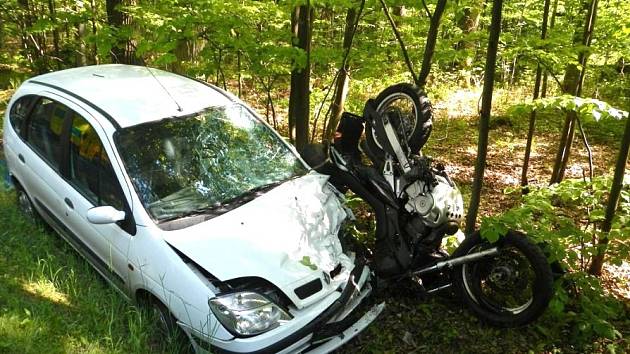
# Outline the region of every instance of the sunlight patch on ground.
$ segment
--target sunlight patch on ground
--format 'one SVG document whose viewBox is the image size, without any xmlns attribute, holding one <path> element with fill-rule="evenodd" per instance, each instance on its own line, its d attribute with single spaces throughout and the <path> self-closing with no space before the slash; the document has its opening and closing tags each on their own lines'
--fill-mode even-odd
<svg viewBox="0 0 630 354">
<path fill-rule="evenodd" d="M 65 305 L 70 307 L 70 303 L 66 294 L 62 293 L 58 291 L 53 283 L 47 280 L 40 280 L 36 282 L 31 282 L 23 283 L 22 286 L 23 290 L 28 293 L 38 297 L 42 297 L 52 302 Z"/>
<path fill-rule="evenodd" d="M 472 89 L 459 89 L 454 91 L 450 94 L 445 99 L 435 103 L 433 109 L 450 118 L 468 117 L 477 115 L 477 108 L 482 89 L 481 87 L 476 87 Z"/>
<path fill-rule="evenodd" d="M 604 271 L 602 275 L 602 281 L 606 284 L 605 289 L 613 294 L 617 297 L 630 301 L 630 262 L 624 261 L 618 266 L 608 263 L 604 263 Z"/>
</svg>

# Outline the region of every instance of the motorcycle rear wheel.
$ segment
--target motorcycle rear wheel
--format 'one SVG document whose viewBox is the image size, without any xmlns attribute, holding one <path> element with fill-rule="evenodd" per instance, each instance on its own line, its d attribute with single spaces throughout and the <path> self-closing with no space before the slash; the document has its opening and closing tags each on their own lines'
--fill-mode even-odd
<svg viewBox="0 0 630 354">
<path fill-rule="evenodd" d="M 376 111 L 381 115 L 387 115 L 393 120 L 393 124 L 398 130 L 398 136 L 402 144 L 409 147 L 409 152 L 413 154 L 417 154 L 428 140 L 432 127 L 432 107 L 425 93 L 413 85 L 405 83 L 401 83 L 386 88 L 376 97 L 375 101 Z M 380 141 L 381 137 L 376 136 L 375 131 L 368 120 L 366 130 L 366 143 L 372 158 L 377 160 L 381 166 L 385 158 L 385 154 Z"/>
<path fill-rule="evenodd" d="M 453 271 L 453 282 L 463 301 L 472 312 L 483 321 L 492 325 L 500 327 L 517 327 L 530 323 L 539 317 L 547 307 L 553 294 L 553 278 L 551 268 L 542 250 L 526 238 L 522 233 L 511 231 L 494 245 L 482 239 L 478 232 L 467 238 L 454 253 L 454 257 L 461 256 L 497 246 L 500 252 L 498 255 L 484 258 L 478 261 L 465 264 L 455 267 Z"/>
</svg>

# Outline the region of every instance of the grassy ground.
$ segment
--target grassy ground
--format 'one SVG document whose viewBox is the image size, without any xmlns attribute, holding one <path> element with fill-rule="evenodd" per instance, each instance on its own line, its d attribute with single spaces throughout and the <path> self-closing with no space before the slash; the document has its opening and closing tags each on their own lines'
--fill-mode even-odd
<svg viewBox="0 0 630 354">
<path fill-rule="evenodd" d="M 76 252 L 57 235 L 27 220 L 15 209 L 15 193 L 0 192 L 0 251 L 0 353 L 106 353 L 147 352 L 155 348 L 154 329 L 148 316 L 139 312 L 110 287 Z"/>
<path fill-rule="evenodd" d="M 169 352 L 160 344 L 152 319 L 121 299 L 77 253 L 55 234 L 32 224 L 15 209 L 14 193 L 0 191 L 0 320 L 0 353 L 122 353 Z M 545 315 L 540 321 L 525 328 L 501 330 L 483 325 L 456 300 L 447 296 L 424 299 L 417 298 L 407 285 L 402 284 L 380 294 L 376 300 L 387 300 L 388 306 L 376 323 L 342 349 L 343 353 L 366 352 L 374 353 L 485 352 L 495 353 L 550 352 L 578 352 L 585 349 L 573 346 L 569 333 L 547 332 Z M 442 161 L 465 193 L 469 190 L 477 144 L 475 108 L 478 92 L 461 91 L 436 104 L 436 121 L 433 136 L 425 152 Z M 503 194 L 503 189 L 518 185 L 527 127 L 527 119 L 502 118 L 500 108 L 493 119 L 487 168 L 480 215 L 493 214 L 515 204 L 517 196 Z M 531 162 L 530 183 L 544 185 L 548 179 L 556 142 L 556 135 L 563 117 L 551 114 L 539 118 L 538 131 Z M 597 126 L 587 124 L 586 128 L 594 151 L 596 175 L 607 172 L 615 158 L 622 129 L 618 122 L 606 122 Z M 611 341 L 595 340 L 586 347 L 588 351 L 607 352 L 614 345 L 618 351 L 630 351 L 630 345 L 625 340 Z M 586 166 L 586 156 L 583 148 L 578 143 L 567 175 L 580 178 Z M 630 323 L 621 319 L 617 326 L 626 338 L 630 337 Z M 498 91 L 497 99 L 501 108 L 511 93 Z M 614 288 L 619 282 L 613 275 L 610 285 Z M 10 96 L 5 92 L 1 92 L 0 101 Z"/>
</svg>

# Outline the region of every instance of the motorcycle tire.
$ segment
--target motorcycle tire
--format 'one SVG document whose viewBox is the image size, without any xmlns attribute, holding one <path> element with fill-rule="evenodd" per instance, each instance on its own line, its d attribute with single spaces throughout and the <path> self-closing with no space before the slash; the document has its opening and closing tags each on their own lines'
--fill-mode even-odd
<svg viewBox="0 0 630 354">
<path fill-rule="evenodd" d="M 508 234 L 493 244 L 481 239 L 478 231 L 463 241 L 452 257 L 461 256 L 493 247 L 499 247 L 499 255 L 486 257 L 478 261 L 456 266 L 453 270 L 453 280 L 455 288 L 469 309 L 484 322 L 499 327 L 517 327 L 530 323 L 539 317 L 547 307 L 553 295 L 553 277 L 550 265 L 541 249 L 526 238 L 524 234 L 510 230 Z"/>
<path fill-rule="evenodd" d="M 396 112 L 400 115 L 394 115 L 389 117 L 401 117 L 401 121 L 391 123 L 397 128 L 402 124 L 404 127 L 404 138 L 411 154 L 417 154 L 428 140 L 432 129 L 432 107 L 429 100 L 423 91 L 413 85 L 405 83 L 401 83 L 389 87 L 382 91 L 377 97 L 374 102 L 377 111 L 381 116 L 390 112 Z M 385 154 L 374 129 L 368 120 L 366 130 L 366 143 L 368 150 L 368 154 L 377 165 L 382 165 L 385 159 Z M 404 144 L 400 136 L 402 132 L 399 131 L 399 139 L 401 139 L 401 144 Z"/>
</svg>

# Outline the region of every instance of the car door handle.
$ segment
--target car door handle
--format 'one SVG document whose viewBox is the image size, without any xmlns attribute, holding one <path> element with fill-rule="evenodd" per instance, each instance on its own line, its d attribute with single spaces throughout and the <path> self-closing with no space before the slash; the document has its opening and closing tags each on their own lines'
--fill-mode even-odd
<svg viewBox="0 0 630 354">
<path fill-rule="evenodd" d="M 65 198 L 64 200 L 66 204 L 70 209 L 74 209 L 74 207 L 72 202 L 69 198 Z"/>
<path fill-rule="evenodd" d="M 19 160 L 23 163 L 25 163 L 25 160 L 22 154 L 18 154 L 18 156 Z"/>
</svg>

